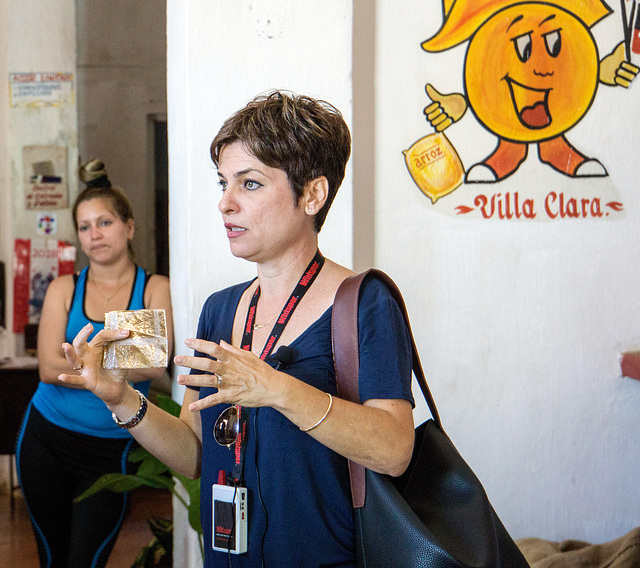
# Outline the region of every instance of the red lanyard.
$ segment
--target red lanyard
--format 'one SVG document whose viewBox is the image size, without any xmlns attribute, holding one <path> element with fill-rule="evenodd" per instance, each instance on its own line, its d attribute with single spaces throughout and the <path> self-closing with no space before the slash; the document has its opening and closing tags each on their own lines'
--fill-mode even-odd
<svg viewBox="0 0 640 568">
<path fill-rule="evenodd" d="M 269 356 L 296 308 L 304 295 L 314 281 L 323 265 L 325 260 L 319 250 L 318 250 L 302 276 L 282 310 L 279 317 L 274 324 L 273 328 L 260 356 L 263 361 Z M 245 350 L 251 350 L 254 327 L 254 323 L 256 318 L 257 304 L 260 296 L 260 287 L 258 286 L 252 296 L 248 311 L 241 344 L 241 348 Z"/>
<path fill-rule="evenodd" d="M 262 351 L 260 357 L 263 361 L 269 356 L 294 312 L 305 294 L 312 284 L 323 266 L 325 259 L 318 250 L 294 289 L 289 299 L 285 304 L 279 316 L 274 325 Z M 234 445 L 235 455 L 235 462 L 232 476 L 237 482 L 241 479 L 242 475 L 246 442 L 247 424 L 246 414 L 240 406 L 236 406 L 238 411 L 238 418 L 240 426 L 239 434 Z M 260 296 L 260 287 L 258 286 L 252 296 L 247 314 L 241 346 L 242 349 L 250 351 L 252 347 L 252 341 L 258 301 Z"/>
</svg>

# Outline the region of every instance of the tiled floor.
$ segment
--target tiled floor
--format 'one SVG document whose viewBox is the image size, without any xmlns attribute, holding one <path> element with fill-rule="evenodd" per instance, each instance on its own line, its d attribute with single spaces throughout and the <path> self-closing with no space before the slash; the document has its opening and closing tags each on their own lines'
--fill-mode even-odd
<svg viewBox="0 0 640 568">
<path fill-rule="evenodd" d="M 145 519 L 156 516 L 168 518 L 172 515 L 171 495 L 164 491 L 142 488 L 131 493 L 130 507 L 121 532 L 107 564 L 108 568 L 130 568 L 133 562 L 142 549 L 153 538 Z M 0 495 L 0 567 L 5 568 L 39 568 L 36 546 L 25 505 L 19 491 L 15 491 L 16 505 L 14 517 L 10 514 L 9 497 L 6 493 Z"/>
</svg>

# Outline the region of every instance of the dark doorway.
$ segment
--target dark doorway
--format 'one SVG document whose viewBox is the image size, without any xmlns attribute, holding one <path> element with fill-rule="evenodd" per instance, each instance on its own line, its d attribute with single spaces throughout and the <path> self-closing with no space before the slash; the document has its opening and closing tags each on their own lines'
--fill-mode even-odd
<svg viewBox="0 0 640 568">
<path fill-rule="evenodd" d="M 155 199 L 155 223 L 156 233 L 155 237 L 156 253 L 156 273 L 169 276 L 169 268 L 168 201 L 168 145 L 167 120 L 154 118 L 154 177 Z"/>
</svg>

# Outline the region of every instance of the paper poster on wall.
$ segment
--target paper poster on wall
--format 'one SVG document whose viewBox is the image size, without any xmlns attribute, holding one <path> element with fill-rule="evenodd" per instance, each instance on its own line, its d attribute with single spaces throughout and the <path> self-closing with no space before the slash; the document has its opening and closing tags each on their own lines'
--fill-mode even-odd
<svg viewBox="0 0 640 568">
<path fill-rule="evenodd" d="M 640 95 L 638 88 L 631 88 L 640 66 L 640 7 L 637 0 L 620 0 L 615 10 L 600 0 L 555 0 L 548 2 L 525 0 L 431 0 L 443 13 L 441 27 L 420 45 L 431 64 L 439 63 L 439 69 L 451 61 L 449 84 L 434 71 L 435 80 L 426 76 L 424 115 L 427 121 L 425 135 L 403 151 L 406 166 L 415 184 L 430 200 L 434 209 L 448 215 L 468 218 L 531 221 L 549 221 L 565 219 L 615 219 L 624 216 L 624 201 L 609 172 L 616 165 L 601 158 L 607 139 L 623 145 L 625 141 L 613 133 L 606 136 L 580 136 L 583 118 L 593 119 L 593 104 L 597 97 L 605 97 L 613 112 L 620 112 L 627 101 Z M 604 19 L 617 17 L 616 28 L 609 45 L 599 45 L 592 29 Z M 609 123 L 603 122 L 600 132 L 606 132 Z M 460 90 L 449 90 L 454 82 L 460 86 Z M 466 149 L 461 156 L 460 141 Z M 464 49 L 464 56 L 455 58 Z"/>
<path fill-rule="evenodd" d="M 53 239 L 36 238 L 32 239 L 16 239 L 14 246 L 14 304 L 13 333 L 22 333 L 26 324 L 33 324 L 39 322 L 46 291 L 49 285 L 56 277 L 73 273 L 75 265 L 76 253 L 76 248 L 68 243 Z"/>
<path fill-rule="evenodd" d="M 10 107 L 15 108 L 41 108 L 70 106 L 74 104 L 74 73 L 62 72 L 14 72 L 9 74 Z"/>
<path fill-rule="evenodd" d="M 24 146 L 23 151 L 23 160 L 25 203 L 25 208 L 29 210 L 38 209 L 52 210 L 68 208 L 67 159 L 67 148 L 62 146 Z"/>
</svg>

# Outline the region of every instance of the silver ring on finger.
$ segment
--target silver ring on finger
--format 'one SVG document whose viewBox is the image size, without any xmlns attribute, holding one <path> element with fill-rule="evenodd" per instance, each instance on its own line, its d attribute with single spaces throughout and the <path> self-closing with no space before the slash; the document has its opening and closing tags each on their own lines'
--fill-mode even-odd
<svg viewBox="0 0 640 568">
<path fill-rule="evenodd" d="M 222 382 L 222 377 L 220 375 L 216 375 L 217 377 L 217 386 L 216 388 L 220 389 Z"/>
</svg>

